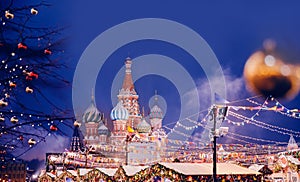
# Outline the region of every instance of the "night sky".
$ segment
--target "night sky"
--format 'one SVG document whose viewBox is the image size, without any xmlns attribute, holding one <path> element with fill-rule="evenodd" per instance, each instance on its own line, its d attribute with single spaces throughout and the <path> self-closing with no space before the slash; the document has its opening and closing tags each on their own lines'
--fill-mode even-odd
<svg viewBox="0 0 300 182">
<path fill-rule="evenodd" d="M 197 33 L 212 50 L 222 69 L 224 76 L 226 88 L 221 91 L 221 95 L 231 101 L 244 99 L 256 95 L 247 91 L 243 77 L 244 65 L 251 54 L 262 48 L 264 40 L 271 38 L 276 41 L 278 46 L 290 61 L 300 63 L 300 14 L 299 10 L 300 2 L 294 1 L 287 3 L 280 1 L 251 1 L 246 2 L 234 1 L 201 3 L 197 1 L 184 2 L 180 1 L 149 1 L 145 2 L 137 1 L 110 1 L 102 2 L 94 0 L 86 1 L 67 1 L 63 2 L 56 0 L 51 2 L 54 5 L 41 11 L 40 24 L 47 23 L 66 27 L 61 36 L 65 38 L 65 53 L 64 58 L 69 66 L 64 73 L 66 79 L 72 82 L 77 81 L 75 75 L 79 60 L 84 62 L 79 66 L 86 65 L 84 61 L 91 63 L 103 62 L 96 77 L 87 72 L 84 77 L 87 83 L 94 79 L 97 83 L 91 88 L 85 88 L 81 82 L 59 91 L 53 100 L 67 109 L 75 109 L 74 114 L 81 115 L 90 103 L 92 88 L 94 88 L 97 107 L 107 118 L 116 102 L 116 94 L 121 87 L 123 72 L 118 73 L 124 64 L 124 60 L 129 56 L 133 59 L 133 79 L 136 80 L 135 87 L 139 95 L 140 106 L 145 108 L 145 114 L 149 113 L 149 105 L 153 104 L 153 97 L 156 90 L 160 99 L 160 103 L 166 112 L 163 124 L 173 128 L 176 121 L 194 114 L 194 102 L 200 102 L 198 110 L 203 111 L 198 120 L 206 114 L 211 102 L 213 95 L 211 91 L 211 84 L 217 85 L 218 90 L 222 80 L 215 77 L 210 83 L 204 68 L 200 66 L 197 59 L 180 45 L 157 39 L 146 39 L 133 41 L 119 45 L 119 38 L 128 35 L 137 30 L 127 26 L 119 35 L 119 37 L 108 37 L 111 41 L 98 43 L 107 47 L 118 47 L 104 60 L 99 60 L 108 52 L 103 49 L 97 49 L 91 60 L 84 60 L 84 52 L 89 50 L 89 45 L 106 31 L 125 22 L 151 18 L 175 22 Z M 238 126 L 227 124 L 230 131 L 253 137 L 261 138 L 279 141 L 287 141 L 290 136 L 282 135 L 252 126 Z M 270 112 L 265 112 L 257 119 L 275 125 L 296 130 L 300 127 L 299 120 Z M 280 100 L 287 108 L 299 108 L 300 95 L 290 101 Z M 163 31 L 163 25 L 152 27 L 141 27 L 137 32 L 148 32 L 148 34 Z M 72 95 L 74 91 L 81 94 L 78 104 L 72 105 Z M 185 83 L 183 74 L 188 73 L 194 82 L 190 85 Z M 178 40 L 189 40 L 186 35 L 178 35 L 170 30 L 170 35 L 176 35 Z M 160 64 L 158 55 L 162 56 L 164 60 L 168 59 L 173 64 Z M 140 57 L 150 55 L 145 63 L 139 65 Z M 184 106 L 189 109 L 181 119 L 180 113 Z M 162 74 L 147 70 L 152 66 Z M 210 65 L 213 59 L 200 60 Z M 184 72 L 176 71 L 179 66 Z M 240 104 L 250 104 L 245 101 Z M 172 82 L 173 75 L 176 80 Z M 185 91 L 182 93 L 178 88 Z M 152 61 L 153 57 L 158 59 Z"/>
</svg>

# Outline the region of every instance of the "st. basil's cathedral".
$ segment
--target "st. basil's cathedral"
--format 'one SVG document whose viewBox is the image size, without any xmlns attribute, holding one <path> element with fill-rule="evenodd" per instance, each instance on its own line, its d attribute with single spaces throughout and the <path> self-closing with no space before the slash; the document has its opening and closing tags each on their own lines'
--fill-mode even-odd
<svg viewBox="0 0 300 182">
<path fill-rule="evenodd" d="M 141 111 L 139 103 L 139 96 L 136 91 L 134 85 L 131 72 L 132 60 L 128 57 L 125 62 L 125 74 L 122 87 L 117 95 L 118 101 L 115 107 L 111 110 L 110 117 L 110 121 L 104 118 L 104 114 L 99 111 L 96 106 L 93 94 L 92 95 L 91 103 L 77 123 L 74 132 L 71 145 L 71 151 L 75 152 L 87 150 L 91 153 L 101 155 L 102 160 L 97 162 L 119 165 L 125 164 L 134 165 L 149 164 L 157 162 L 161 160 L 165 152 L 167 140 L 167 136 L 165 132 L 162 128 L 163 112 L 159 106 L 157 101 L 158 97 L 155 95 L 155 102 L 150 111 L 149 115 L 145 116 Z M 82 132 L 83 137 L 79 136 Z"/>
</svg>

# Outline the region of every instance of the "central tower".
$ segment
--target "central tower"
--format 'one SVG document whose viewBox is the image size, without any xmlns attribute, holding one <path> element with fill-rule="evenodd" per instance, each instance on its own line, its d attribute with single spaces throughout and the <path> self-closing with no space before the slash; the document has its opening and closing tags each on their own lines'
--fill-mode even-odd
<svg viewBox="0 0 300 182">
<path fill-rule="evenodd" d="M 119 92 L 118 97 L 117 95 L 119 101 L 122 102 L 123 106 L 123 107 L 127 109 L 129 113 L 129 117 L 128 119 L 127 126 L 129 126 L 133 128 L 137 128 L 137 126 L 141 121 L 141 117 L 138 100 L 139 97 L 135 90 L 132 77 L 131 70 L 132 62 L 131 58 L 127 57 L 125 61 L 125 68 L 126 66 L 125 74 L 122 87 L 120 91 Z"/>
</svg>

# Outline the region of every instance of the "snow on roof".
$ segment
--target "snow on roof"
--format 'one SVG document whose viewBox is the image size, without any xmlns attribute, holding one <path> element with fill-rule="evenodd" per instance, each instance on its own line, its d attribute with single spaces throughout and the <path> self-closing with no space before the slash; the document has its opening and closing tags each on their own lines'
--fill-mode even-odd
<svg viewBox="0 0 300 182">
<path fill-rule="evenodd" d="M 197 163 L 158 163 L 168 168 L 178 172 L 179 173 L 186 175 L 199 175 L 200 173 L 204 175 L 206 174 L 208 175 L 212 173 L 212 169 L 205 165 L 200 165 Z"/>
<path fill-rule="evenodd" d="M 67 172 L 69 172 L 72 176 L 76 176 L 77 178 L 78 175 L 76 170 L 67 170 Z"/>
<path fill-rule="evenodd" d="M 287 159 L 292 163 L 296 165 L 300 165 L 300 161 L 296 158 L 295 158 L 292 156 L 286 156 Z"/>
<path fill-rule="evenodd" d="M 122 166 L 122 167 L 124 170 L 127 176 L 132 176 L 136 174 L 138 172 L 149 167 L 150 166 L 135 166 L 125 165 L 127 166 Z"/>
<path fill-rule="evenodd" d="M 117 168 L 95 168 L 109 176 L 114 176 L 115 172 L 116 174 Z"/>
<path fill-rule="evenodd" d="M 212 175 L 213 169 L 212 163 L 158 163 L 160 164 L 179 173 L 186 175 Z M 230 174 L 238 174 L 253 175 L 257 175 L 262 173 L 243 167 L 239 166 L 235 164 L 225 163 L 218 163 L 217 166 L 217 174 L 221 175 Z"/>
<path fill-rule="evenodd" d="M 86 175 L 86 174 L 92 170 L 94 169 L 80 168 L 79 169 L 79 175 L 82 176 Z"/>
<path fill-rule="evenodd" d="M 59 176 L 64 172 L 61 170 L 57 170 L 56 174 L 58 175 L 56 176 Z"/>
<path fill-rule="evenodd" d="M 46 175 L 50 176 L 52 178 L 56 178 L 56 175 L 50 172 L 47 172 Z"/>
<path fill-rule="evenodd" d="M 262 165 L 255 164 L 251 165 L 247 168 L 258 172 L 260 170 L 265 166 L 263 165 Z"/>
</svg>

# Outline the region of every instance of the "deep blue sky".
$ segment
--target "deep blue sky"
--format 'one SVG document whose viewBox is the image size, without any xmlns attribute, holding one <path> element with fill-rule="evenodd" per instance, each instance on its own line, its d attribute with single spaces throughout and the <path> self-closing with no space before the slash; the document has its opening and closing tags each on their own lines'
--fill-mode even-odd
<svg viewBox="0 0 300 182">
<path fill-rule="evenodd" d="M 160 18 L 169 19 L 181 23 L 194 30 L 206 40 L 216 55 L 223 69 L 229 70 L 230 77 L 237 78 L 242 76 L 244 64 L 249 56 L 255 51 L 261 48 L 264 40 L 271 37 L 286 49 L 291 50 L 291 53 L 299 52 L 300 48 L 300 23 L 299 19 L 300 15 L 298 8 L 300 4 L 295 1 L 290 3 L 267 1 L 263 2 L 257 1 L 251 1 L 244 3 L 239 1 L 202 3 L 197 1 L 186 2 L 178 1 L 164 1 L 166 2 L 154 1 L 143 2 L 137 1 L 111 1 L 107 2 L 91 1 L 87 2 L 77 1 L 79 2 L 66 3 L 62 8 L 59 3 L 54 4 L 59 8 L 64 9 L 62 16 L 65 22 L 70 25 L 69 33 L 70 45 L 66 51 L 70 56 L 71 62 L 75 64 L 69 67 L 75 66 L 81 55 L 84 50 L 93 39 L 104 31 L 111 27 L 130 20 L 142 18 Z M 123 64 L 124 60 L 128 55 L 133 58 L 145 54 L 155 53 L 172 57 L 186 68 L 196 81 L 205 78 L 201 69 L 186 52 L 180 51 L 178 47 L 166 43 L 155 41 L 140 41 L 124 46 L 115 52 L 106 62 L 97 81 L 96 91 L 97 105 L 100 110 L 107 112 L 111 109 L 110 98 L 110 89 L 113 77 Z M 166 91 L 165 84 L 171 84 L 167 81 L 159 84 L 159 78 L 151 78 L 146 77 L 139 80 L 136 84 L 136 88 L 140 95 L 141 105 L 148 105 L 147 99 L 152 96 L 155 89 L 162 95 L 173 95 L 172 103 L 173 107 L 181 105 L 176 100 L 176 90 L 173 92 Z M 246 96 L 251 94 L 242 93 L 239 95 L 232 96 L 231 100 L 242 99 L 238 96 Z M 297 106 L 296 102 L 289 102 L 288 105 L 292 108 Z M 175 118 L 169 112 L 168 119 L 174 121 Z M 299 99 L 298 96 L 295 101 Z"/>
<path fill-rule="evenodd" d="M 67 45 L 65 49 L 65 54 L 69 67 L 65 75 L 67 79 L 72 80 L 75 69 L 80 56 L 93 39 L 109 28 L 127 21 L 142 18 L 162 18 L 178 22 L 192 29 L 205 39 L 217 57 L 229 81 L 228 86 L 240 85 L 240 88 L 228 88 L 228 100 L 238 100 L 254 95 L 245 90 L 242 79 L 244 64 L 250 55 L 261 48 L 264 40 L 270 38 L 274 39 L 284 50 L 288 50 L 289 55 L 295 55 L 300 63 L 300 20 L 300 2 L 294 1 L 289 2 L 277 1 L 228 1 L 224 2 L 212 1 L 208 2 L 198 1 L 191 1 L 187 2 L 181 1 L 101 1 L 96 0 L 84 1 L 67 1 L 63 2 L 56 0 L 50 8 L 42 15 L 44 22 L 51 22 L 59 26 L 64 25 L 68 26 L 63 35 L 67 38 Z M 202 69 L 190 55 L 179 47 L 165 42 L 149 40 L 144 40 L 128 44 L 115 51 L 105 62 L 98 76 L 95 90 L 97 106 L 107 116 L 112 108 L 110 90 L 114 77 L 122 66 L 127 55 L 133 58 L 147 54 L 158 54 L 170 57 L 182 65 L 194 79 L 197 86 L 202 89 L 204 84 L 207 80 Z M 158 90 L 159 95 L 164 97 L 168 105 L 168 110 L 164 124 L 177 121 L 180 107 L 179 95 L 175 85 L 167 79 L 157 76 L 149 75 L 140 79 L 136 83 L 136 89 L 140 96 L 140 103 L 148 113 L 148 100 L 154 95 L 154 90 Z M 256 134 L 244 133 L 242 134 L 259 137 L 278 139 L 277 133 L 269 133 L 259 129 Z M 64 92 L 64 103 L 67 107 L 72 108 L 71 87 Z M 299 108 L 299 96 L 292 101 L 282 101 L 289 108 Z M 279 125 L 291 128 L 299 128 L 298 120 L 294 120 L 287 125 L 281 120 Z"/>
</svg>

